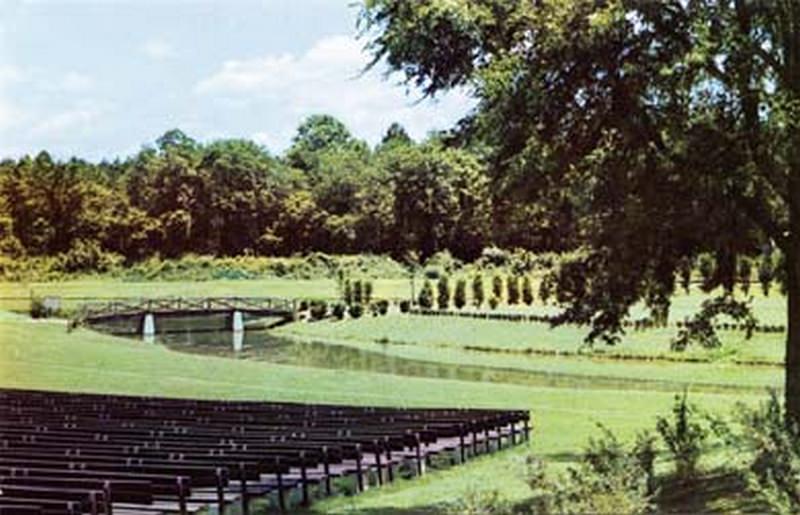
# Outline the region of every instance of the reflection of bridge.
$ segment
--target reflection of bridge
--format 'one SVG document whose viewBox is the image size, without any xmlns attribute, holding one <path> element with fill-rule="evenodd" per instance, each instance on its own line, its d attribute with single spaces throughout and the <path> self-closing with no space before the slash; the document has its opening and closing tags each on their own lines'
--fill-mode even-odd
<svg viewBox="0 0 800 515">
<path fill-rule="evenodd" d="M 147 299 L 115 299 L 106 301 L 90 302 L 81 305 L 72 321 L 73 325 L 100 323 L 113 320 L 132 319 L 139 321 L 143 334 L 147 335 L 155 333 L 155 317 L 170 317 L 195 315 L 230 314 L 231 320 L 230 328 L 237 332 L 243 330 L 243 315 L 281 318 L 287 320 L 293 319 L 296 311 L 296 304 L 294 300 L 269 297 L 206 297 L 200 298 L 167 297 Z"/>
</svg>

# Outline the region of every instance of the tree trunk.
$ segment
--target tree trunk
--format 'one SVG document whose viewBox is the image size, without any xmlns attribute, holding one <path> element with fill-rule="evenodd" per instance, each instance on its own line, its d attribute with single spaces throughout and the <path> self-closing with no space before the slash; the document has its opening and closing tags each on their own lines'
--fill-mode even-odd
<svg viewBox="0 0 800 515">
<path fill-rule="evenodd" d="M 800 423 L 800 286 L 798 282 L 799 276 L 797 269 L 797 254 L 793 252 L 786 256 L 787 288 L 787 326 L 785 368 L 785 396 L 787 415 L 792 419 Z M 794 246 L 795 242 L 791 242 L 789 246 Z M 793 237 L 792 240 L 798 239 Z"/>
<path fill-rule="evenodd" d="M 789 231 L 784 246 L 787 300 L 787 329 L 785 363 L 785 396 L 787 416 L 800 424 L 800 173 L 792 173 L 789 180 Z M 800 171 L 800 167 L 793 167 L 792 172 Z"/>
</svg>

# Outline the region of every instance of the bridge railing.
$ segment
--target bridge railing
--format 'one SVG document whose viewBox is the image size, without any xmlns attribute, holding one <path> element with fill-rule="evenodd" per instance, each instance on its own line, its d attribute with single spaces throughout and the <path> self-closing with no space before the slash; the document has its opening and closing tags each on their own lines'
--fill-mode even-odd
<svg viewBox="0 0 800 515">
<path fill-rule="evenodd" d="M 133 315 L 139 313 L 190 312 L 233 311 L 280 311 L 288 314 L 296 312 L 296 304 L 294 300 L 274 297 L 160 297 L 156 298 L 122 298 L 83 303 L 77 311 L 73 322 L 80 323 L 93 318 L 120 315 Z"/>
</svg>

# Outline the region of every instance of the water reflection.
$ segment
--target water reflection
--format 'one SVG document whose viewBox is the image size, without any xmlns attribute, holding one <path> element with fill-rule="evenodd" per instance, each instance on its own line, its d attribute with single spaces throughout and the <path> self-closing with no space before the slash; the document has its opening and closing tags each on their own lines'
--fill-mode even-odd
<svg viewBox="0 0 800 515">
<path fill-rule="evenodd" d="M 630 388 L 642 388 L 674 391 L 683 387 L 683 382 L 596 376 L 507 368 L 449 363 L 411 359 L 393 355 L 387 347 L 375 344 L 375 350 L 370 350 L 320 342 L 303 342 L 277 337 L 267 331 L 222 332 L 214 331 L 186 331 L 157 335 L 158 341 L 177 351 L 239 359 L 255 360 L 314 368 L 356 370 L 405 376 L 424 377 L 479 382 L 506 383 L 530 386 L 625 389 Z M 704 391 L 726 391 L 743 389 L 736 385 L 694 384 Z M 520 359 L 543 359 L 534 357 L 520 357 Z"/>
</svg>

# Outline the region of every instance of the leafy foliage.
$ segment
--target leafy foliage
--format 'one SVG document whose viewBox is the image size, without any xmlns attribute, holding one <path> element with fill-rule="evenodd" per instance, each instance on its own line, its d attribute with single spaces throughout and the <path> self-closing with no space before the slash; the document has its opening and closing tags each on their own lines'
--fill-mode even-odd
<svg viewBox="0 0 800 515">
<path fill-rule="evenodd" d="M 699 458 L 703 451 L 705 441 L 709 434 L 709 430 L 698 418 L 697 408 L 688 403 L 688 395 L 686 391 L 681 395 L 677 395 L 673 407 L 672 420 L 665 417 L 658 417 L 657 428 L 675 462 L 677 477 L 682 480 L 688 480 L 696 477 Z"/>
<path fill-rule="evenodd" d="M 653 458 L 655 454 L 652 438 L 645 434 L 639 436 L 634 446 L 628 451 L 612 432 L 599 424 L 600 437 L 591 439 L 578 465 L 570 466 L 564 475 L 555 479 L 549 479 L 543 462 L 531 456 L 527 460 L 527 481 L 533 492 L 532 508 L 534 513 L 606 513 L 637 514 L 651 512 Z"/>
</svg>

